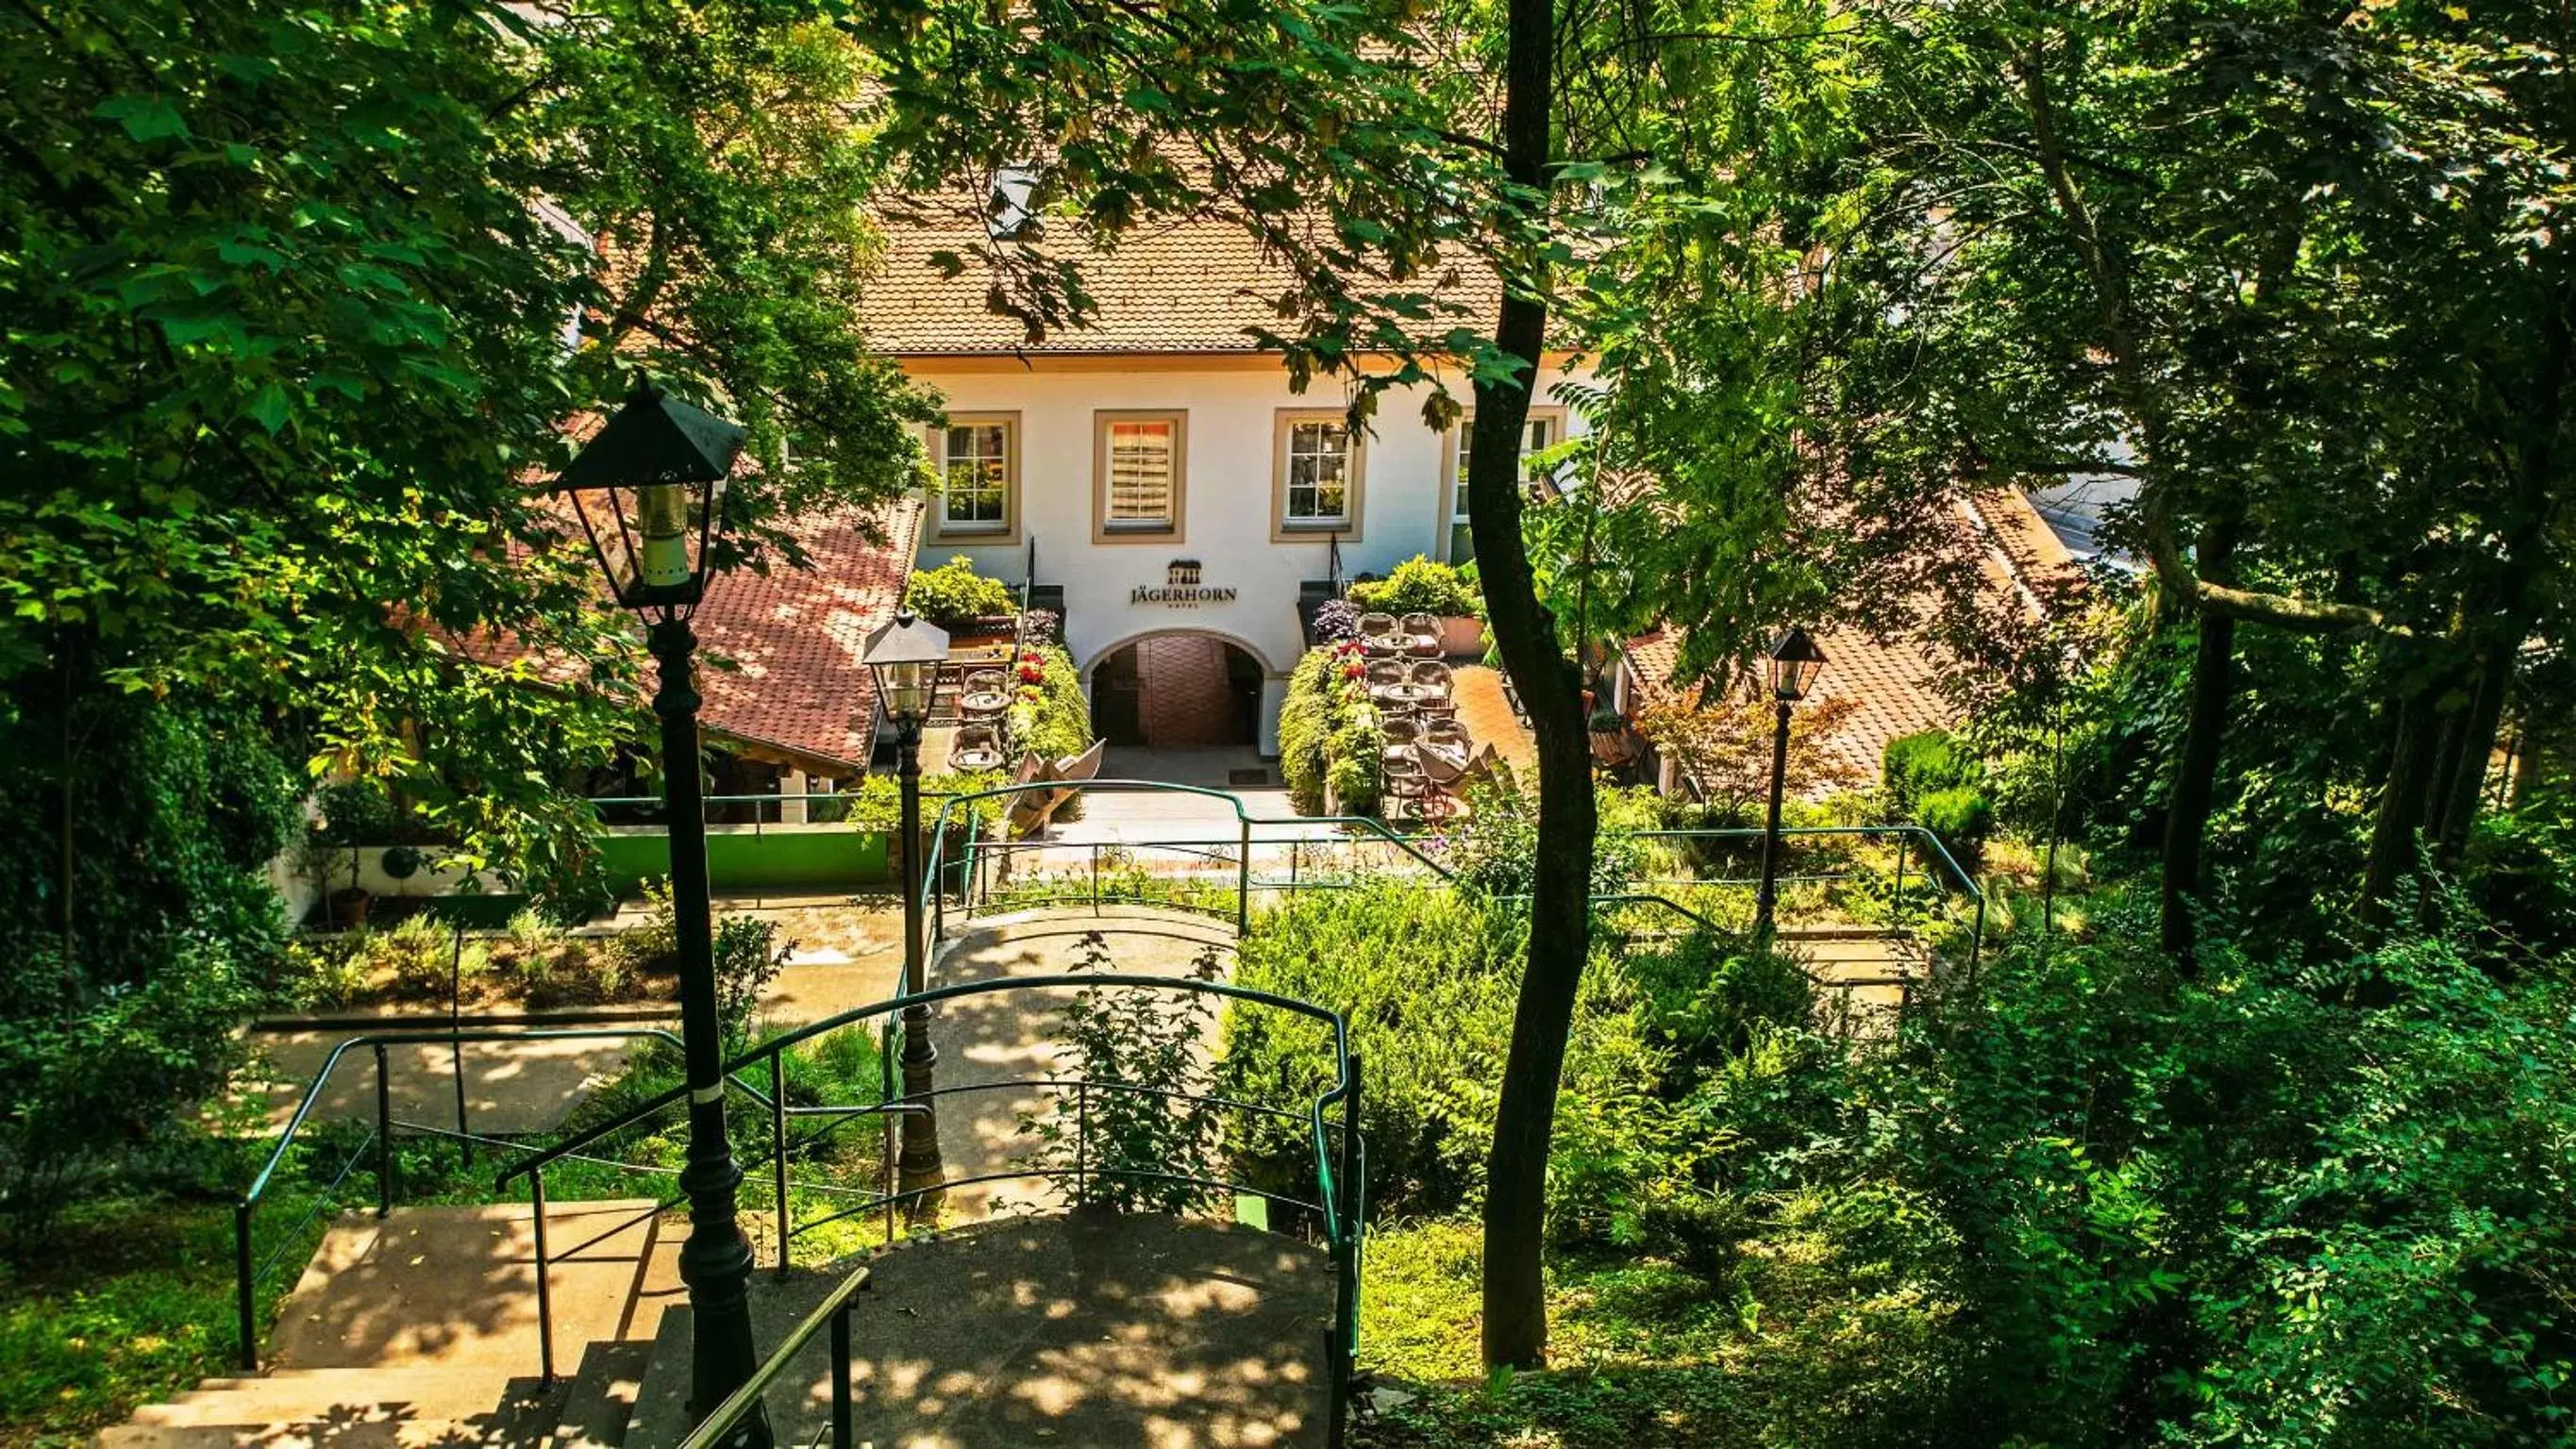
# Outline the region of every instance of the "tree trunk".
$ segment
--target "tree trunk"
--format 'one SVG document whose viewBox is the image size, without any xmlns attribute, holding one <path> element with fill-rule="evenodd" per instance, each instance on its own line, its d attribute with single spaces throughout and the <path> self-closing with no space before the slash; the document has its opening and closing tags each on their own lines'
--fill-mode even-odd
<svg viewBox="0 0 2576 1449">
<path fill-rule="evenodd" d="M 2476 818 L 2516 664 L 2517 650 L 2499 641 L 2490 641 L 2480 659 L 2475 690 L 2462 719 L 2457 748 L 2445 767 L 2448 772 L 2442 793 L 2434 800 L 2435 865 L 2446 872 L 2458 866 Z"/>
<path fill-rule="evenodd" d="M 2424 815 L 2438 727 L 2435 708 L 2437 685 L 2425 684 L 2414 687 L 2399 705 L 2397 738 L 2380 799 L 2366 868 L 2361 913 L 2364 922 L 2375 927 L 2387 923 L 2387 905 L 2399 882 L 2418 862 L 2418 834 Z"/>
<path fill-rule="evenodd" d="M 1470 524 L 1498 653 L 1530 716 L 1537 746 L 1540 794 L 1530 939 L 1501 1088 L 1484 1211 L 1483 1350 L 1487 1365 L 1535 1366 L 1544 1359 L 1546 1336 L 1542 1243 L 1547 1155 L 1576 994 L 1588 952 L 1589 878 L 1597 824 L 1579 674 L 1558 643 L 1554 619 L 1539 599 L 1521 528 L 1520 450 L 1545 332 L 1546 308 L 1535 298 L 1507 290 L 1495 337 L 1501 351 L 1522 364 L 1510 379 L 1477 381 L 1468 487 Z M 1549 159 L 1552 16 L 1551 0 L 1511 0 L 1502 133 L 1505 172 L 1511 183 L 1543 195 Z"/>
<path fill-rule="evenodd" d="M 2196 912 L 2205 902 L 2202 859 L 2232 691 L 2234 617 L 2202 609 L 2189 688 L 2187 724 L 2168 798 L 2162 856 L 2159 941 L 2187 977 L 2195 973 Z M 2237 534 L 2232 519 L 2215 520 L 2204 530 L 2200 559 L 2202 577 L 2226 580 L 2230 575 Z"/>
</svg>

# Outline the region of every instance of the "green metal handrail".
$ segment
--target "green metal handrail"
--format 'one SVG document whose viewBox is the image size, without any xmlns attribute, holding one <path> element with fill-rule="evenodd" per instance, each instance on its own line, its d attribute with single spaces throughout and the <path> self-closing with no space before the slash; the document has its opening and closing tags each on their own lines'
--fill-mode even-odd
<svg viewBox="0 0 2576 1449">
<path fill-rule="evenodd" d="M 1315 1157 L 1320 1215 L 1337 1276 L 1336 1320 L 1328 1341 L 1336 1417 L 1346 1405 L 1358 1336 L 1357 1289 L 1366 1213 L 1366 1150 L 1360 1126 L 1361 1063 L 1349 1047 L 1348 1023 L 1344 1015 L 1299 999 L 1223 982 L 1110 973 L 1064 973 L 946 985 L 857 1007 L 796 1028 L 746 1051 L 724 1067 L 726 1077 L 765 1062 L 774 1084 L 782 1084 L 785 1052 L 830 1031 L 881 1018 L 889 1035 L 880 1053 L 881 1069 L 891 1073 L 893 1024 L 910 1008 L 1005 991 L 1044 990 L 1101 986 L 1211 995 L 1280 1009 L 1324 1023 L 1331 1031 L 1336 1069 L 1335 1082 L 1307 1105 L 1308 1138 Z M 544 1168 L 680 1100 L 683 1088 L 659 1095 L 618 1117 L 509 1165 L 496 1180 L 496 1192 L 519 1175 L 530 1177 L 532 1197 L 542 1205 Z M 785 1263 L 786 1243 L 798 1233 L 787 1191 L 783 1095 L 772 1094 L 773 1164 L 777 1172 L 781 1266 Z M 831 1110 L 848 1117 L 867 1113 L 927 1110 L 927 1101 L 893 1100 L 890 1079 L 885 1103 Z M 933 1189 L 890 1192 L 830 1215 L 835 1219 L 877 1209 Z M 552 1356 L 549 1303 L 540 1291 L 540 1350 L 550 1375 Z M 1276 1196 L 1249 1185 L 1212 1182 L 1203 1185 Z M 537 1243 L 539 1284 L 546 1273 L 546 1248 L 541 1235 Z M 1010 1177 L 1066 1175 L 1059 1171 L 1006 1173 Z M 1336 1104 L 1342 1111 L 1338 1125 L 1327 1119 Z M 1336 1124 L 1341 1130 L 1338 1155 L 1331 1137 Z M 1025 1082 L 953 1088 L 956 1092 Z"/>
<path fill-rule="evenodd" d="M 286 1243 L 328 1205 L 370 1147 L 377 1153 L 377 1217 L 391 1212 L 394 1178 L 392 1143 L 395 1126 L 473 1141 L 507 1145 L 460 1130 L 452 1133 L 415 1124 L 397 1124 L 392 1117 L 386 1052 L 388 1047 L 541 1040 L 617 1040 L 660 1039 L 676 1047 L 680 1038 L 659 1027 L 414 1031 L 354 1035 L 336 1044 L 305 1087 L 271 1151 L 235 1203 L 236 1324 L 240 1362 L 247 1373 L 259 1370 L 256 1292 L 286 1245 L 274 1249 L 265 1263 L 253 1264 L 253 1217 L 341 1060 L 356 1048 L 370 1049 L 376 1069 L 376 1121 L 366 1140 L 350 1153 L 312 1210 L 286 1235 Z M 462 1079 L 461 1057 L 452 1066 Z M 737 1082 L 736 1086 L 759 1095 L 756 1090 Z"/>
<path fill-rule="evenodd" d="M 795 1355 L 827 1326 L 831 1329 L 832 1377 L 832 1441 L 835 1449 L 854 1449 L 849 1316 L 855 1296 L 870 1287 L 871 1271 L 863 1266 L 844 1277 L 748 1378 L 685 1437 L 678 1449 L 710 1449 L 724 1440 L 749 1415 Z"/>
</svg>

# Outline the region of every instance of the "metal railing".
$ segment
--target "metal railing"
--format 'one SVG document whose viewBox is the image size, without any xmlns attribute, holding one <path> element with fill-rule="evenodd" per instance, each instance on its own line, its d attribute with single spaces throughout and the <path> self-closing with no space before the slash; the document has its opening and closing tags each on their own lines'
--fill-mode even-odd
<svg viewBox="0 0 2576 1449">
<path fill-rule="evenodd" d="M 679 1449 L 712 1449 L 733 1434 L 798 1353 L 802 1352 L 825 1327 L 830 1329 L 831 1379 L 831 1442 L 835 1449 L 856 1449 L 851 1375 L 852 1349 L 850 1319 L 856 1296 L 871 1286 L 871 1271 L 864 1267 L 847 1274 L 755 1369 L 750 1377 L 683 1438 Z"/>
<path fill-rule="evenodd" d="M 751 1165 L 771 1170 L 776 1224 L 776 1270 L 786 1273 L 794 1240 L 833 1223 L 880 1212 L 891 1243 L 899 1208 L 929 1194 L 1000 1181 L 1074 1181 L 1077 1196 L 1099 1175 L 1166 1182 L 1251 1196 L 1311 1213 L 1322 1230 L 1335 1272 L 1337 1310 L 1327 1346 L 1336 1419 L 1346 1402 L 1357 1341 L 1357 1286 L 1365 1218 L 1365 1145 L 1359 1132 L 1360 1062 L 1349 1049 L 1347 1023 L 1340 1014 L 1294 998 L 1215 981 L 1086 972 L 954 984 L 896 997 L 824 1018 L 763 1042 L 726 1064 L 726 1077 L 765 1066 L 769 1079 L 770 1142 Z M 896 1099 L 893 1075 L 901 1014 L 908 1009 L 997 993 L 1087 987 L 1195 993 L 1292 1012 L 1329 1026 L 1337 1079 L 1301 1112 L 1217 1096 L 1119 1081 L 1044 1076 L 952 1086 Z M 1315 1161 L 1316 1195 L 1302 1199 L 1246 1182 L 1094 1162 L 1089 1127 L 1091 1093 L 1125 1092 L 1305 1122 Z M 1076 1090 L 1076 1149 L 1070 1165 L 1021 1164 L 909 1188 L 894 1185 L 894 1118 L 898 1114 L 934 1111 L 936 1099 L 981 1091 L 1064 1090 Z M 832 1032 L 873 1021 L 878 1029 L 881 1098 L 877 1103 L 788 1106 L 784 1065 L 788 1051 Z M 887 1143 L 877 1192 L 790 1175 L 793 1156 L 810 1151 L 844 1123 L 873 1115 L 885 1124 Z M 496 1178 L 496 1191 L 525 1175 L 542 1222 L 545 1170 L 687 1098 L 684 1085 L 650 1099 L 616 1118 L 512 1164 Z M 541 1374 L 552 1381 L 551 1303 L 543 1289 L 550 1255 L 541 1229 L 537 1241 Z M 794 1201 L 798 1191 L 854 1199 L 799 1222 Z M 788 1128 L 799 1117 L 829 1120 L 799 1140 Z M 835 1377 L 848 1373 L 847 1342 L 835 1337 Z"/>
<path fill-rule="evenodd" d="M 1203 787 L 1137 780 L 1099 780 L 1069 787 L 1085 794 L 1146 791 L 1192 795 L 1226 802 L 1235 817 L 1235 838 L 1123 842 L 984 839 L 975 828 L 952 830 L 952 812 L 1030 792 L 1068 788 L 1060 783 L 1003 786 L 951 796 L 942 806 L 930 835 L 922 891 L 934 941 L 944 936 L 952 894 L 964 915 L 1055 905 L 1153 905 L 1233 918 L 1238 935 L 1248 928 L 1254 898 L 1261 893 L 1348 887 L 1362 877 L 1362 851 L 1377 851 L 1376 869 L 1417 870 L 1436 883 L 1454 882 L 1454 873 L 1433 856 L 1461 839 L 1463 831 L 1399 833 L 1377 819 L 1356 816 L 1268 818 L 1252 816 L 1232 793 Z M 1785 829 L 1784 849 L 1828 841 L 1893 845 L 1893 866 L 1881 876 L 1856 864 L 1842 871 L 1783 871 L 1778 884 L 1885 889 L 1891 932 L 1911 934 L 1930 913 L 1908 888 L 1917 885 L 1934 898 L 1955 896 L 1967 902 L 1967 977 L 1972 986 L 1981 956 L 1987 904 L 1984 892 L 1933 833 L 1917 824 Z M 1669 842 L 1743 856 L 1744 875 L 1649 876 L 1636 882 L 1637 891 L 1667 899 L 1713 888 L 1750 893 L 1756 888 L 1763 830 L 1746 828 L 1629 831 L 1631 840 Z M 1337 854 L 1352 862 L 1351 870 L 1317 876 L 1311 862 Z M 1205 887 L 1221 883 L 1230 887 L 1230 912 Z M 1071 868 L 1051 873 L 1022 866 L 1063 859 Z M 1716 924 L 1696 910 L 1691 913 L 1700 925 Z"/>
<path fill-rule="evenodd" d="M 848 816 L 863 798 L 857 789 L 851 791 L 710 795 L 703 800 L 711 826 L 751 825 L 756 835 L 763 826 L 784 824 L 785 805 L 802 802 L 807 808 L 807 824 L 845 824 L 860 832 L 894 833 L 900 826 L 892 817 L 879 821 L 852 821 Z M 605 807 L 647 812 L 655 818 L 632 823 L 639 828 L 665 823 L 660 819 L 667 803 L 662 795 L 588 797 L 587 801 L 595 810 Z M 719 808 L 750 807 L 751 820 L 729 821 L 713 818 Z M 924 800 L 951 799 L 953 791 L 924 791 Z"/>
<path fill-rule="evenodd" d="M 336 1044 L 309 1081 L 265 1161 L 234 1205 L 238 1354 L 246 1373 L 259 1369 L 258 1293 L 261 1287 L 315 1219 L 338 1200 L 338 1194 L 362 1161 L 374 1155 L 378 1218 L 389 1214 L 398 1185 L 393 1146 L 397 1131 L 516 1151 L 522 1144 L 469 1131 L 463 1123 L 462 1045 L 471 1043 L 582 1040 L 660 1040 L 678 1047 L 679 1039 L 663 1028 L 599 1028 L 389 1032 L 354 1036 Z M 369 1050 L 375 1069 L 375 1113 L 369 1132 L 340 1163 L 314 1204 L 259 1261 L 254 1262 L 254 1217 L 340 1064 L 353 1050 Z M 455 1129 L 393 1117 L 387 1049 L 421 1044 L 451 1047 L 451 1068 L 458 1076 L 459 1124 Z M 543 1233 L 541 1202 L 538 1232 Z"/>
</svg>

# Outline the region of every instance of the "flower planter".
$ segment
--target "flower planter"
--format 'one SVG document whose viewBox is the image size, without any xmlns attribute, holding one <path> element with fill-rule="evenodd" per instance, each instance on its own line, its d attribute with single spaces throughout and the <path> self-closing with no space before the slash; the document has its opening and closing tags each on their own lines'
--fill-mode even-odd
<svg viewBox="0 0 2576 1449">
<path fill-rule="evenodd" d="M 1441 617 L 1441 648 L 1444 655 L 1455 656 L 1471 655 L 1481 657 L 1485 652 L 1484 638 L 1485 620 L 1471 615 Z"/>
</svg>

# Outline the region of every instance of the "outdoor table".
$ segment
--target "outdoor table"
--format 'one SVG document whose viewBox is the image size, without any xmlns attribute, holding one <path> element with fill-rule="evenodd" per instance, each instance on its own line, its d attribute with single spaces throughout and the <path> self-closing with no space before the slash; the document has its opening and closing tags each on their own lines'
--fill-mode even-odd
<svg viewBox="0 0 2576 1449">
<path fill-rule="evenodd" d="M 964 695 L 960 706 L 968 715 L 988 715 L 1004 713 L 1008 708 L 1010 701 L 1008 694 L 992 691 L 980 691 Z"/>
<path fill-rule="evenodd" d="M 1372 698 L 1379 703 L 1401 707 L 1409 707 L 1426 701 L 1445 697 L 1445 691 L 1436 685 L 1412 683 L 1408 682 L 1375 686 L 1371 691 Z"/>
</svg>

